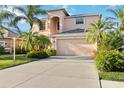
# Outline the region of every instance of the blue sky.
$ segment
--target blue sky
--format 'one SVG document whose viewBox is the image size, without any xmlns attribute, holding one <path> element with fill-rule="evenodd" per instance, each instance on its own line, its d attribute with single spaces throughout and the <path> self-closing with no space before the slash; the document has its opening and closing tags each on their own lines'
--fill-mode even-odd
<svg viewBox="0 0 124 93">
<path fill-rule="evenodd" d="M 115 16 L 111 13 L 107 11 L 107 10 L 111 8 L 115 8 L 117 6 L 113 5 L 45 5 L 40 7 L 45 10 L 57 9 L 64 8 L 65 8 L 70 15 L 85 14 L 102 14 L 103 19 L 105 17 L 109 17 L 109 16 L 113 17 Z M 29 25 L 24 23 L 20 23 L 19 25 L 22 30 L 25 31 L 29 30 Z M 42 18 L 42 16 L 39 17 Z"/>
</svg>

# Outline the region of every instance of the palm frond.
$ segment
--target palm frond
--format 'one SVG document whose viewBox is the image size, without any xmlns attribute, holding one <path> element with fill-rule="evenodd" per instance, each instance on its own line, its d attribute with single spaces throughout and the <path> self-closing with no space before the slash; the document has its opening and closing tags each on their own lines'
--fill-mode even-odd
<svg viewBox="0 0 124 93">
<path fill-rule="evenodd" d="M 15 6 L 14 8 L 13 6 L 13 11 L 19 10 L 17 11 L 19 11 L 25 15 L 27 14 L 26 10 L 22 7 L 24 6 Z"/>
<path fill-rule="evenodd" d="M 22 20 L 26 20 L 26 17 L 24 16 L 17 16 L 17 18 L 16 16 L 12 22 L 11 20 L 11 25 L 16 26 L 18 22 Z"/>
</svg>

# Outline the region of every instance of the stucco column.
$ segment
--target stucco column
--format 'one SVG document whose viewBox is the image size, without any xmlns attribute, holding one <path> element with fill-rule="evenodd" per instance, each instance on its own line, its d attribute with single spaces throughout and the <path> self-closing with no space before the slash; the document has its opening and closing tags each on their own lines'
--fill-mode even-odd
<svg viewBox="0 0 124 93">
<path fill-rule="evenodd" d="M 48 36 L 51 37 L 51 25 L 50 27 L 51 23 L 51 19 L 49 15 L 48 18 L 48 22 L 47 23 L 48 33 L 49 31 Z"/>
<path fill-rule="evenodd" d="M 48 35 L 50 38 L 51 34 L 51 32 L 50 28 L 51 30 L 50 23 L 51 23 L 49 19 L 48 24 L 48 33 L 49 31 Z"/>
<path fill-rule="evenodd" d="M 60 18 L 59 21 L 60 31 L 59 29 L 60 33 L 62 32 L 63 24 L 63 18 Z"/>
</svg>

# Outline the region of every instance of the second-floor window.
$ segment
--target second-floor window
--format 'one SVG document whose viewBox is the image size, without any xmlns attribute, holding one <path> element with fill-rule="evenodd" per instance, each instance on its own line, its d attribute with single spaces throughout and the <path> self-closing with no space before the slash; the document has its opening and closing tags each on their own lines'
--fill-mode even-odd
<svg viewBox="0 0 124 93">
<path fill-rule="evenodd" d="M 45 26 L 46 26 L 45 22 L 42 22 L 41 26 L 41 30 L 45 30 Z"/>
<path fill-rule="evenodd" d="M 84 24 L 84 18 L 76 18 L 76 24 Z"/>
</svg>

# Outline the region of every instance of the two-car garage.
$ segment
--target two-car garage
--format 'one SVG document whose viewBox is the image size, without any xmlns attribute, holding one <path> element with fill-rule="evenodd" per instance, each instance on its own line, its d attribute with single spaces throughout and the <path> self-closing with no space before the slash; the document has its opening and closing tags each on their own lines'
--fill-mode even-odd
<svg viewBox="0 0 124 93">
<path fill-rule="evenodd" d="M 95 49 L 96 49 L 94 44 L 89 44 L 86 42 L 86 38 L 84 38 L 81 36 L 74 36 L 76 37 L 72 36 L 67 36 L 69 37 L 65 36 L 61 36 L 63 37 L 58 37 L 54 38 L 57 40 L 55 40 L 55 44 L 57 52 L 57 55 L 62 56 L 93 56 L 94 54 Z"/>
</svg>

